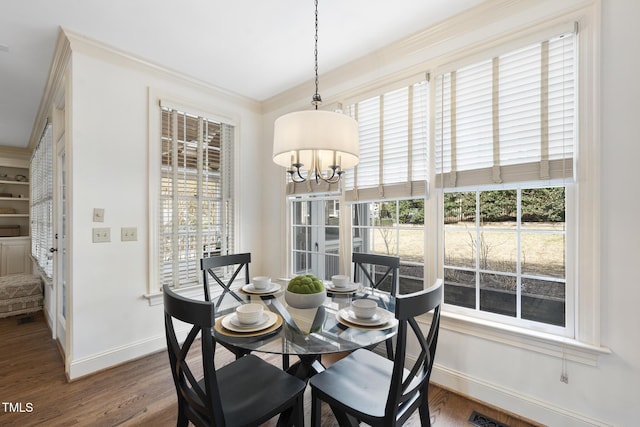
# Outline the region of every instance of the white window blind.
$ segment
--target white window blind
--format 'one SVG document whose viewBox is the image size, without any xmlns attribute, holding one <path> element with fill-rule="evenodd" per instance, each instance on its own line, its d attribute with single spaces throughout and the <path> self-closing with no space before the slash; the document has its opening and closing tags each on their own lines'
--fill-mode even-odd
<svg viewBox="0 0 640 427">
<path fill-rule="evenodd" d="M 349 105 L 349 113 L 358 121 L 360 144 L 360 163 L 351 171 L 346 174 L 346 201 L 360 201 L 417 197 L 424 197 L 426 190 L 428 155 L 428 106 L 429 98 L 427 81 L 424 81 L 398 89 Z"/>
<path fill-rule="evenodd" d="M 30 198 L 31 236 L 31 253 L 44 274 L 50 279 L 53 275 L 53 258 L 49 249 L 53 247 L 53 135 L 52 124 L 48 123 L 32 155 L 30 162 L 30 170 L 31 194 Z"/>
<path fill-rule="evenodd" d="M 575 107 L 575 51 L 576 37 L 574 33 L 568 33 L 480 62 L 438 75 L 436 79 L 436 104 L 435 127 L 437 176 L 439 185 L 446 187 L 571 178 L 573 174 L 573 159 Z"/>
<path fill-rule="evenodd" d="M 233 229 L 233 151 L 234 127 L 167 107 L 162 107 L 162 145 L 159 234 L 159 275 L 161 284 L 167 283 L 174 286 L 181 286 L 200 283 L 201 277 L 199 261 L 202 257 L 214 256 L 233 252 L 234 244 Z"/>
</svg>

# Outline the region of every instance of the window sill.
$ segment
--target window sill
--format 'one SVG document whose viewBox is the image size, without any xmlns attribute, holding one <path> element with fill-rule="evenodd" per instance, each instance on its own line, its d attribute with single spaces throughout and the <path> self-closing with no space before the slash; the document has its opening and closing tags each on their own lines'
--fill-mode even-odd
<svg viewBox="0 0 640 427">
<path fill-rule="evenodd" d="M 176 289 L 174 289 L 175 293 L 184 297 L 192 299 L 199 299 L 204 300 L 203 294 L 203 290 L 202 285 L 195 285 L 191 286 L 188 286 Z M 142 296 L 148 300 L 149 306 L 161 305 L 163 302 L 163 292 L 154 292 L 156 293 L 145 294 Z"/>
<path fill-rule="evenodd" d="M 494 322 L 472 318 L 458 314 L 442 312 L 441 328 L 472 336 L 477 337 L 511 346 L 577 362 L 591 366 L 596 366 L 600 355 L 611 354 L 611 350 L 606 347 L 598 346 L 559 336 L 505 325 Z"/>
</svg>

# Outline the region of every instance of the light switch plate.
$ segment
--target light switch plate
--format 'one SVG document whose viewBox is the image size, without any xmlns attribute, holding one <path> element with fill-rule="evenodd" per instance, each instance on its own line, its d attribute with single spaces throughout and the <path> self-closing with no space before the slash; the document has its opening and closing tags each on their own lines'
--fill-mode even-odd
<svg viewBox="0 0 640 427">
<path fill-rule="evenodd" d="M 104 222 L 104 209 L 102 208 L 94 208 L 93 213 L 93 221 L 96 222 Z"/>
<path fill-rule="evenodd" d="M 137 227 L 122 227 L 121 230 L 121 241 L 137 241 Z"/>
<path fill-rule="evenodd" d="M 110 242 L 110 228 L 93 228 L 93 243 L 99 243 Z"/>
</svg>

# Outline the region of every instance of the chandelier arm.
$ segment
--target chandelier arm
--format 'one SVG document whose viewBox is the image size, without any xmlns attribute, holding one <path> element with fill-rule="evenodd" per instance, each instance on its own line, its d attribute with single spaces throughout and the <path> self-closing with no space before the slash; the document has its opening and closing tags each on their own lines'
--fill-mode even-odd
<svg viewBox="0 0 640 427">
<path fill-rule="evenodd" d="M 301 175 L 300 170 L 303 165 L 299 163 L 294 163 L 296 164 L 292 164 L 292 168 L 287 170 L 293 182 L 298 183 L 302 183 L 306 181 L 306 178 L 305 178 Z M 297 176 L 299 178 L 296 178 L 296 174 Z M 292 169 L 295 168 L 295 170 Z"/>
<path fill-rule="evenodd" d="M 329 166 L 332 172 L 330 177 L 325 177 L 317 164 L 316 164 L 314 172 L 315 176 L 316 185 L 323 181 L 330 184 L 337 183 L 340 179 L 343 172 L 338 170 L 339 166 L 335 165 Z"/>
</svg>

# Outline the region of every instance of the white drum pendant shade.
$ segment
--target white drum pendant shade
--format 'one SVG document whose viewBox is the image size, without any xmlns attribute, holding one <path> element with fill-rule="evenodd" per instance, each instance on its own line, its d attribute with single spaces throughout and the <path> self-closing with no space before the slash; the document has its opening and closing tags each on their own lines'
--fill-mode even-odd
<svg viewBox="0 0 640 427">
<path fill-rule="evenodd" d="M 274 123 L 273 161 L 278 165 L 288 168 L 297 163 L 305 165 L 301 169 L 312 168 L 314 152 L 320 168 L 325 169 L 339 164 L 341 170 L 353 167 L 359 163 L 359 134 L 357 122 L 353 118 L 340 113 L 318 110 L 291 112 L 280 117 Z"/>
</svg>

